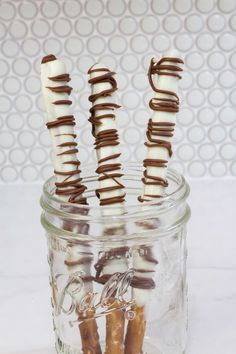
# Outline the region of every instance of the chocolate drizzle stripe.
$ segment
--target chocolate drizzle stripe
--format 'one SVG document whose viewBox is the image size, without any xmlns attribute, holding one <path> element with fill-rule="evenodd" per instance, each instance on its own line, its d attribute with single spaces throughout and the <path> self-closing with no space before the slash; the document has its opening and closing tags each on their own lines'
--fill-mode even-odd
<svg viewBox="0 0 236 354">
<path fill-rule="evenodd" d="M 87 188 L 81 184 L 81 178 L 79 177 L 80 169 L 79 170 L 80 163 L 74 155 L 78 152 L 76 140 L 75 142 L 76 134 L 72 133 L 62 133 L 53 135 L 56 137 L 68 137 L 68 141 L 66 141 L 57 145 L 57 148 L 63 150 L 57 153 L 57 156 L 68 156 L 68 160 L 60 163 L 64 165 L 71 165 L 71 171 L 54 171 L 55 174 L 59 176 L 64 177 L 62 181 L 55 183 L 56 189 L 55 194 L 68 197 L 68 202 L 80 204 L 87 204 L 87 200 L 82 195 Z M 48 122 L 46 125 L 48 129 L 54 129 L 59 127 L 68 126 L 75 126 L 75 119 L 73 115 L 68 114 L 68 115 L 56 117 L 53 121 Z M 46 87 L 53 92 L 60 94 L 63 94 L 63 97 L 70 94 L 72 90 L 71 86 L 66 85 L 56 86 L 52 86 L 53 84 Z M 52 82 L 68 82 L 71 80 L 69 74 L 63 72 L 63 74 L 47 77 Z M 52 102 L 53 104 L 58 105 L 71 105 L 72 101 L 65 99 Z M 56 60 L 56 56 L 48 56 L 42 59 L 42 63 L 45 63 L 49 61 Z M 72 154 L 73 159 L 69 158 Z"/>
<path fill-rule="evenodd" d="M 173 58 L 165 57 L 156 62 L 152 58 L 148 72 L 148 77 L 150 85 L 153 91 L 162 95 L 167 95 L 167 97 L 154 97 L 149 102 L 149 107 L 156 112 L 162 112 L 177 113 L 179 110 L 179 97 L 174 91 L 160 89 L 156 87 L 153 81 L 153 75 L 166 75 L 175 77 L 178 79 L 182 79 L 179 73 L 183 70 L 177 64 L 183 64 L 182 60 L 178 58 Z M 162 138 L 172 138 L 173 136 L 175 124 L 170 122 L 155 122 L 151 119 L 149 119 L 146 134 L 147 140 L 144 145 L 149 148 L 162 148 L 167 150 L 170 158 L 172 155 L 172 143 Z M 167 187 L 168 183 L 166 179 L 148 174 L 147 169 L 152 166 L 153 167 L 166 168 L 168 161 L 161 160 L 157 158 L 158 159 L 145 159 L 143 164 L 145 168 L 144 175 L 142 181 L 145 185 L 149 185 Z M 149 201 L 149 198 L 160 198 L 160 195 L 144 194 L 144 196 L 139 196 L 138 199 L 140 202 Z"/>
<path fill-rule="evenodd" d="M 50 79 L 52 81 L 59 82 L 63 81 L 68 82 L 71 80 L 69 74 L 63 74 L 55 76 L 51 77 L 48 77 L 48 79 Z"/>
<path fill-rule="evenodd" d="M 66 100 L 62 99 L 64 100 L 59 100 L 52 102 L 53 104 L 58 105 L 71 105 L 72 103 L 72 101 L 70 100 Z"/>
<path fill-rule="evenodd" d="M 110 97 L 117 89 L 117 83 L 114 77 L 115 73 L 105 68 L 101 68 L 91 67 L 88 72 L 88 74 L 95 72 L 101 74 L 89 79 L 90 85 L 107 84 L 107 88 L 89 96 L 89 101 L 93 104 L 89 111 L 91 115 L 89 120 L 92 124 L 92 133 L 95 139 L 95 149 L 98 150 L 109 146 L 113 147 L 119 145 L 119 137 L 117 129 L 105 129 L 98 132 L 96 130 L 96 126 L 104 124 L 102 120 L 105 119 L 115 119 L 114 110 L 121 107 L 115 103 L 111 102 L 95 103 L 99 98 Z M 107 192 L 112 192 L 124 189 L 124 185 L 116 179 L 123 176 L 123 173 L 116 172 L 122 169 L 121 163 L 106 163 L 109 161 L 119 157 L 121 153 L 115 153 L 102 158 L 98 161 L 99 165 L 96 171 L 99 175 L 98 181 L 101 181 L 110 179 L 114 182 L 113 186 L 97 189 L 96 194 L 100 201 L 100 205 L 108 205 L 118 203 L 124 203 L 125 193 L 111 198 L 102 198 L 100 194 Z M 105 111 L 106 113 L 99 114 L 100 111 Z"/>
<path fill-rule="evenodd" d="M 43 58 L 41 62 L 43 64 L 47 63 L 48 62 L 56 60 L 56 57 L 54 55 L 50 54 L 51 55 L 48 55 L 44 57 Z"/>
<path fill-rule="evenodd" d="M 67 93 L 69 96 L 72 90 L 72 87 L 71 87 L 67 85 L 62 85 L 64 86 L 54 86 L 56 87 L 47 86 L 46 88 L 50 89 L 52 92 L 59 93 Z"/>
</svg>

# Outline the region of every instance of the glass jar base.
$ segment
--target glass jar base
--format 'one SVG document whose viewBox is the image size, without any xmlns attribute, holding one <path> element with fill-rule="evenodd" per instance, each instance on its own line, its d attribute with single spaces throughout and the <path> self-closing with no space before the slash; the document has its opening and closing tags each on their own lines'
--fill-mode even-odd
<svg viewBox="0 0 236 354">
<path fill-rule="evenodd" d="M 57 353 L 58 354 L 83 354 L 83 352 L 81 350 L 71 346 L 65 343 L 63 343 L 59 337 L 56 337 L 56 341 L 55 345 Z M 147 341 L 144 344 L 143 349 L 143 353 L 146 354 L 166 354 L 166 353 L 159 349 L 154 345 Z M 103 353 L 105 348 L 105 343 L 101 343 L 102 351 Z M 184 351 L 180 353 L 179 354 L 185 354 L 185 351 Z M 175 354 L 178 354 L 178 353 L 175 352 Z"/>
</svg>

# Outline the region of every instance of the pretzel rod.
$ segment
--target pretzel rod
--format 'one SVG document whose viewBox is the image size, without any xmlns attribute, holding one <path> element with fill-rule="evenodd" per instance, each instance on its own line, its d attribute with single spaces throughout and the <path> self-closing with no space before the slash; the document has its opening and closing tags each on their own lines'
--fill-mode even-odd
<svg viewBox="0 0 236 354">
<path fill-rule="evenodd" d="M 66 72 L 65 65 L 52 54 L 43 58 L 41 68 L 41 78 L 43 95 L 48 119 L 47 126 L 49 130 L 53 149 L 53 161 L 56 180 L 55 184 L 56 188 L 55 194 L 63 201 L 78 204 L 87 204 L 86 198 L 82 195 L 86 188 L 81 182 L 79 165 L 81 164 L 77 158 L 77 144 L 75 141 L 76 135 L 74 132 L 75 119 L 70 110 L 71 101 L 68 99 L 72 89 L 68 84 L 70 77 Z M 65 263 L 69 274 L 80 273 L 83 280 L 84 289 L 74 296 L 78 305 L 83 295 L 92 291 L 92 278 L 90 268 L 94 257 L 90 251 L 89 245 L 85 242 L 77 244 L 71 242 L 67 248 L 67 253 Z M 78 319 L 81 321 L 79 326 L 82 344 L 82 349 L 84 354 L 101 354 L 96 321 L 93 319 L 94 313 L 91 311 L 85 315 L 79 310 L 79 306 L 77 306 Z M 64 226 L 67 230 L 79 232 L 89 225 L 85 224 L 77 225 L 76 231 L 69 221 L 65 221 Z"/>
<path fill-rule="evenodd" d="M 142 202 L 158 199 L 162 197 L 165 189 L 168 185 L 166 178 L 168 163 L 172 155 L 172 141 L 176 119 L 176 114 L 179 110 L 179 100 L 177 92 L 181 69 L 179 64 L 183 64 L 183 61 L 177 57 L 176 51 L 169 51 L 165 56 L 158 61 L 152 59 L 149 67 L 148 76 L 151 87 L 155 93 L 155 97 L 150 100 L 149 105 L 153 112 L 152 119 L 149 120 L 146 135 L 147 156 L 143 163 L 145 169 L 142 180 L 143 184 L 143 194 L 137 199 Z M 132 284 L 133 288 L 133 296 L 135 303 L 132 310 L 137 314 L 133 321 L 129 321 L 125 342 L 125 354 L 143 354 L 142 350 L 146 325 L 146 308 L 152 294 L 152 289 L 156 287 L 152 278 L 155 273 L 155 267 L 158 262 L 153 255 L 151 246 L 142 246 L 134 250 L 133 257 L 133 266 L 135 270 L 135 277 L 144 278 L 143 284 Z M 156 83 L 153 79 L 154 75 L 159 76 Z"/>
<path fill-rule="evenodd" d="M 102 216 L 117 215 L 122 215 L 124 212 L 123 203 L 125 199 L 124 186 L 122 183 L 122 166 L 120 162 L 119 139 L 115 116 L 115 109 L 120 107 L 113 101 L 114 93 L 117 89 L 117 84 L 114 78 L 114 73 L 102 65 L 96 64 L 89 69 L 88 73 L 90 77 L 89 81 L 92 93 L 88 99 L 92 104 L 90 110 L 91 116 L 89 120 L 92 124 L 92 133 L 95 139 L 95 146 L 98 163 L 98 167 L 96 171 L 98 174 L 99 187 L 96 192 L 97 196 L 100 200 L 100 206 L 106 206 L 111 205 L 111 207 L 102 209 Z M 106 317 L 106 343 L 105 354 L 124 354 L 124 333 L 125 317 L 119 300 L 115 299 L 115 291 L 111 300 L 111 305 L 112 311 Z M 124 273 L 128 270 L 127 255 L 129 249 L 121 243 L 120 247 L 112 248 L 112 244 L 108 249 L 104 250 L 95 267 L 97 271 L 96 278 L 98 282 L 105 284 L 110 277 L 116 273 Z M 108 237 L 115 234 L 120 235 L 124 234 L 125 230 L 124 224 L 117 222 L 113 226 L 104 229 L 104 234 Z M 112 208 L 113 204 L 117 208 Z"/>
</svg>

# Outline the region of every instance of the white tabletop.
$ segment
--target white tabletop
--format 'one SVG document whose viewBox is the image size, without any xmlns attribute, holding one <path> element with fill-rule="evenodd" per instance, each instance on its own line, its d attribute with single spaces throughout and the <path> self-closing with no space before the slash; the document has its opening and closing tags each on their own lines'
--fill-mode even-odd
<svg viewBox="0 0 236 354">
<path fill-rule="evenodd" d="M 188 229 L 188 249 L 189 317 L 189 334 L 187 354 L 236 354 L 236 349 L 236 241 L 234 233 L 234 221 L 236 217 L 234 205 L 236 198 L 236 181 L 231 180 L 199 181 L 191 181 L 191 193 L 190 202 L 192 210 L 192 217 Z M 39 199 L 41 191 L 41 185 L 8 185 L 0 187 L 1 203 L 0 223 L 1 227 L 0 250 L 0 354 L 55 354 L 51 315 L 50 294 L 48 282 L 48 268 L 46 260 L 46 241 L 44 237 L 44 232 L 40 224 L 40 212 Z"/>
</svg>

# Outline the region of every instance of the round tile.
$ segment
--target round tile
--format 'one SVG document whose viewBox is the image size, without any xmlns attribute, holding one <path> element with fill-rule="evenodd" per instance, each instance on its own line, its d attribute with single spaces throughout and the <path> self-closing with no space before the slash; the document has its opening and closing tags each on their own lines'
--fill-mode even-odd
<svg viewBox="0 0 236 354">
<path fill-rule="evenodd" d="M 226 96 L 224 90 L 216 88 L 216 89 L 211 90 L 211 91 L 208 95 L 208 99 L 210 104 L 217 107 L 220 106 L 222 106 L 225 102 L 227 97 Z"/>
<path fill-rule="evenodd" d="M 0 134 L 0 147 L 5 149 L 9 149 L 10 148 L 14 145 L 15 141 L 15 139 L 14 134 L 13 134 L 9 131 L 1 131 Z"/>
<path fill-rule="evenodd" d="M 130 16 L 126 16 L 122 18 L 119 23 L 119 28 L 122 33 L 126 35 L 130 35 L 134 33 L 137 29 L 137 24 L 136 19 Z"/>
<path fill-rule="evenodd" d="M 194 120 L 194 113 L 192 109 L 188 108 L 182 107 L 179 113 L 178 114 L 177 118 L 180 125 L 181 124 L 183 126 L 188 126 L 192 124 Z"/>
<path fill-rule="evenodd" d="M 229 107 L 223 107 L 219 112 L 219 118 L 222 123 L 226 125 L 229 125 L 235 123 L 236 119 L 236 112 L 234 108 L 227 106 Z"/>
<path fill-rule="evenodd" d="M 128 45 L 126 39 L 122 36 L 118 35 L 111 37 L 108 43 L 110 50 L 115 54 L 121 54 L 126 52 Z"/>
<path fill-rule="evenodd" d="M 0 96 L 0 113 L 6 113 L 10 110 L 12 106 L 12 102 L 11 101 L 8 97 L 9 96 L 1 95 Z"/>
<path fill-rule="evenodd" d="M 22 131 L 18 134 L 18 140 L 20 145 L 24 148 L 29 148 L 33 146 L 36 142 L 36 138 L 32 131 L 26 130 Z"/>
<path fill-rule="evenodd" d="M 7 116 L 6 123 L 9 129 L 15 131 L 21 131 L 24 125 L 24 120 L 22 116 L 18 113 L 12 113 Z"/>
<path fill-rule="evenodd" d="M 26 91 L 32 94 L 36 94 L 36 93 L 40 92 L 41 88 L 41 82 L 38 76 L 28 76 L 24 81 L 24 86 Z"/>
<path fill-rule="evenodd" d="M 20 39 L 24 38 L 27 35 L 28 29 L 26 25 L 23 21 L 19 20 L 14 20 L 11 24 L 9 28 L 9 32 L 12 37 L 16 39 Z"/>
<path fill-rule="evenodd" d="M 91 66 L 94 65 L 95 61 L 95 59 L 91 56 L 87 55 L 83 55 L 79 57 L 77 61 L 77 66 L 78 70 L 82 72 L 87 74 L 88 71 Z"/>
<path fill-rule="evenodd" d="M 26 161 L 27 157 L 25 151 L 23 149 L 17 148 L 15 148 L 11 150 L 9 154 L 9 158 L 10 162 L 14 165 L 23 165 Z"/>
<path fill-rule="evenodd" d="M 234 105 L 236 105 L 236 89 L 232 90 L 230 93 L 230 97 L 229 95 L 231 103 Z"/>
<path fill-rule="evenodd" d="M 213 32 L 220 32 L 224 29 L 226 24 L 226 20 L 223 14 L 217 13 L 215 13 L 208 17 L 207 24 L 209 29 Z"/>
<path fill-rule="evenodd" d="M 236 78 L 235 73 L 231 70 L 223 70 L 219 75 L 218 80 L 220 85 L 225 88 L 230 88 L 234 86 L 236 82 Z"/>
<path fill-rule="evenodd" d="M 54 53 L 55 56 L 59 55 L 62 50 L 62 46 L 61 41 L 56 38 L 47 38 L 43 43 L 43 49 L 46 54 Z"/>
<path fill-rule="evenodd" d="M 204 26 L 204 22 L 202 16 L 201 16 L 198 14 L 194 14 L 187 16 L 185 20 L 185 26 L 188 31 L 194 33 L 200 32 Z"/>
<path fill-rule="evenodd" d="M 203 51 L 211 51 L 211 50 L 215 45 L 215 40 L 214 36 L 210 33 L 209 32 L 205 32 L 198 35 L 196 43 L 199 49 Z"/>
<path fill-rule="evenodd" d="M 171 169 L 173 169 L 178 172 L 182 174 L 183 176 L 185 172 L 185 168 L 183 163 L 179 161 L 170 161 L 170 164 L 169 165 Z"/>
<path fill-rule="evenodd" d="M 41 132 L 38 136 L 39 143 L 44 147 L 51 147 L 51 143 L 50 136 L 48 130 L 45 130 Z"/>
<path fill-rule="evenodd" d="M 126 4 L 124 0 L 109 0 L 107 4 L 107 9 L 110 15 L 113 16 L 119 16 L 123 15 L 126 9 Z"/>
<path fill-rule="evenodd" d="M 40 49 L 40 45 L 39 41 L 33 38 L 27 38 L 27 39 L 23 41 L 22 46 L 21 45 L 22 50 L 26 56 L 34 57 L 39 54 Z"/>
<path fill-rule="evenodd" d="M 164 18 L 163 26 L 166 32 L 173 33 L 177 33 L 181 30 L 182 26 L 182 23 L 180 17 L 175 15 L 170 15 Z"/>
<path fill-rule="evenodd" d="M 44 115 L 40 113 L 35 111 L 28 114 L 27 118 L 27 122 L 29 127 L 30 128 L 34 130 L 38 130 L 44 127 L 45 124 L 44 119 Z"/>
<path fill-rule="evenodd" d="M 208 161 L 210 161 L 214 159 L 216 155 L 216 149 L 214 144 L 213 144 L 208 143 L 200 145 L 200 146 L 198 150 L 198 154 L 200 158 L 200 159 Z"/>
<path fill-rule="evenodd" d="M 179 86 L 181 89 L 186 90 L 192 87 L 194 82 L 194 80 L 193 76 L 191 72 L 189 72 L 185 71 L 181 74 L 182 78 L 179 82 Z"/>
<path fill-rule="evenodd" d="M 116 78 L 117 80 L 118 88 L 120 91 L 124 90 L 128 87 L 129 83 L 129 79 L 127 75 L 128 74 L 126 74 L 122 72 L 117 72 Z"/>
<path fill-rule="evenodd" d="M 113 18 L 106 16 L 101 18 L 100 18 L 97 23 L 97 29 L 100 34 L 105 36 L 110 35 L 114 32 L 116 28 L 116 24 Z"/>
<path fill-rule="evenodd" d="M 14 102 L 15 104 L 16 109 L 21 112 L 26 113 L 24 112 L 29 112 L 32 107 L 32 101 L 31 99 L 28 95 L 24 95 L 22 94 L 17 96 Z"/>
<path fill-rule="evenodd" d="M 0 77 L 4 77 L 8 74 L 10 70 L 8 62 L 4 59 L 0 59 Z"/>
<path fill-rule="evenodd" d="M 211 127 L 208 132 L 209 137 L 211 141 L 215 143 L 219 143 L 225 140 L 226 136 L 226 131 L 224 127 L 220 125 L 216 125 L 212 127 Z"/>
<path fill-rule="evenodd" d="M 17 176 L 18 177 L 16 168 L 13 166 L 7 166 L 9 165 L 2 167 L 0 174 L 1 172 L 1 177 L 4 182 L 13 182 L 17 180 Z"/>
<path fill-rule="evenodd" d="M 225 163 L 222 161 L 218 160 L 213 162 L 212 162 L 209 168 L 210 174 L 214 177 L 221 177 L 225 175 L 227 171 L 227 167 Z"/>
<path fill-rule="evenodd" d="M 216 80 L 214 75 L 212 71 L 205 70 L 201 72 L 200 72 L 197 77 L 197 82 L 199 86 L 200 87 L 204 89 L 208 89 L 212 87 L 215 83 Z"/>
<path fill-rule="evenodd" d="M 117 62 L 114 57 L 114 55 L 105 55 L 99 58 L 99 62 L 103 64 L 110 69 L 110 70 L 115 71 L 117 66 Z"/>
<path fill-rule="evenodd" d="M 149 34 L 156 33 L 158 30 L 160 26 L 160 25 L 159 21 L 157 17 L 152 15 L 146 15 L 141 21 L 141 27 L 144 33 Z"/>
<path fill-rule="evenodd" d="M 143 128 L 145 128 L 145 132 L 146 131 L 147 123 L 151 116 L 151 112 L 148 110 L 144 109 L 140 109 L 134 112 L 134 120 L 137 125 Z"/>
<path fill-rule="evenodd" d="M 236 149 L 235 144 L 229 143 L 225 143 L 227 144 L 222 145 L 220 149 L 220 156 L 221 156 L 223 160 L 233 160 L 235 158 L 236 154 Z"/>
<path fill-rule="evenodd" d="M 14 40 L 9 39 L 2 42 L 2 52 L 5 57 L 11 58 L 16 57 L 19 51 L 19 46 L 18 42 Z"/>
<path fill-rule="evenodd" d="M 226 59 L 224 54 L 220 52 L 212 52 L 208 57 L 208 64 L 211 69 L 215 70 L 219 70 L 225 67 Z"/>
<path fill-rule="evenodd" d="M 209 107 L 204 107 L 198 111 L 198 119 L 200 123 L 207 126 L 213 124 L 213 123 L 216 119 L 216 113 L 213 108 Z"/>
<path fill-rule="evenodd" d="M 36 38 L 46 38 L 49 34 L 50 30 L 50 26 L 48 22 L 44 19 L 36 19 L 36 20 L 32 22 L 31 29 L 31 30 L 33 34 Z"/>
<path fill-rule="evenodd" d="M 138 36 L 134 36 L 131 41 L 131 48 L 134 52 L 139 53 L 145 53 L 148 49 L 148 45 L 149 47 L 148 41 L 146 37 L 142 35 L 136 35 Z"/>
<path fill-rule="evenodd" d="M 20 80 L 16 77 L 12 76 L 9 76 L 3 80 L 2 86 L 5 92 L 10 95 L 14 95 L 18 93 L 19 92 L 21 88 L 21 84 Z"/>
<path fill-rule="evenodd" d="M 192 52 L 186 56 L 186 65 L 192 70 L 198 70 L 203 67 L 204 63 L 204 58 L 202 54 L 198 52 Z"/>
<path fill-rule="evenodd" d="M 196 126 L 193 126 L 188 129 L 187 136 L 189 141 L 194 144 L 197 144 L 203 141 L 205 137 L 205 132 L 202 126 L 198 125 L 194 125 Z"/>
<path fill-rule="evenodd" d="M 193 41 L 192 36 L 187 33 L 179 33 L 175 38 L 175 44 L 178 50 L 182 52 L 182 51 L 185 52 L 189 50 L 193 45 Z"/>
<path fill-rule="evenodd" d="M 149 87 L 149 83 L 146 75 L 142 72 L 138 73 L 136 73 L 132 78 L 132 84 L 134 88 L 134 89 L 139 90 L 145 90 Z"/>
<path fill-rule="evenodd" d="M 15 16 L 16 15 L 16 11 L 15 7 L 13 3 L 9 1 L 3 1 L 5 2 L 1 2 L 0 13 L 0 19 L 4 21 L 8 21 L 12 20 Z"/>
<path fill-rule="evenodd" d="M 218 6 L 219 10 L 221 10 L 222 12 L 229 13 L 236 9 L 236 4 L 235 0 L 218 0 Z"/>
<path fill-rule="evenodd" d="M 136 92 L 130 91 L 123 93 L 121 100 L 122 100 L 122 105 L 127 108 L 132 109 L 134 109 L 139 105 L 140 99 L 139 95 Z"/>
<path fill-rule="evenodd" d="M 123 128 L 127 126 L 127 124 L 128 126 L 131 120 L 130 117 L 128 110 L 123 109 L 119 109 L 116 114 L 117 119 L 117 123 L 120 128 Z"/>
<path fill-rule="evenodd" d="M 194 161 L 190 163 L 188 167 L 188 171 L 190 175 L 190 176 L 195 177 L 201 177 L 205 175 L 206 173 L 206 167 L 204 163 L 205 162 L 199 161 Z"/>
<path fill-rule="evenodd" d="M 81 3 L 76 0 L 65 0 L 63 4 L 63 8 L 64 14 L 65 14 L 67 18 L 77 18 L 80 14 L 82 11 L 82 7 Z"/>
<path fill-rule="evenodd" d="M 102 54 L 100 53 L 104 52 L 106 45 L 105 41 L 102 37 L 96 36 L 94 36 L 88 40 L 87 45 L 88 49 L 91 54 Z"/>
<path fill-rule="evenodd" d="M 137 70 L 139 63 L 139 62 L 136 56 L 132 54 L 126 54 L 121 57 L 121 59 L 120 64 L 122 69 L 125 71 L 129 72 L 133 72 L 133 71 Z"/>
<path fill-rule="evenodd" d="M 140 138 L 141 138 L 139 129 L 132 127 L 125 129 L 124 134 L 124 139 L 127 145 L 128 144 L 133 145 L 137 144 L 140 140 Z"/>
<path fill-rule="evenodd" d="M 235 31 L 236 31 L 236 15 L 233 15 L 230 19 L 229 23 L 232 30 Z"/>
<path fill-rule="evenodd" d="M 148 9 L 148 5 L 146 1 L 147 0 L 130 0 L 129 3 L 129 8 L 131 13 L 136 16 L 141 16 L 145 14 Z"/>
<path fill-rule="evenodd" d="M 38 176 L 38 171 L 36 167 L 31 165 L 26 165 L 28 166 L 24 166 L 21 170 L 21 175 L 22 179 L 26 182 L 32 182 L 36 180 Z"/>
<path fill-rule="evenodd" d="M 230 136 L 233 141 L 236 141 L 236 126 L 234 126 L 230 131 Z"/>
<path fill-rule="evenodd" d="M 19 8 L 19 12 L 20 16 L 27 20 L 31 20 L 35 18 L 38 12 L 38 9 L 36 3 L 32 1 L 22 1 L 20 4 Z"/>
<path fill-rule="evenodd" d="M 227 32 L 222 34 L 221 34 L 218 39 L 218 44 L 221 50 L 222 49 L 223 51 L 227 51 L 227 52 L 232 50 L 235 49 L 236 41 L 235 35 L 233 33 Z"/>
<path fill-rule="evenodd" d="M 75 23 L 75 29 L 77 33 L 81 36 L 88 36 L 92 34 L 94 30 L 94 25 L 92 21 L 92 20 L 86 17 L 80 17 Z"/>
<path fill-rule="evenodd" d="M 79 55 L 83 50 L 83 44 L 82 40 L 77 37 L 71 37 L 67 39 L 65 43 L 65 48 L 66 52 L 70 55 L 75 56 Z"/>
<path fill-rule="evenodd" d="M 94 17 L 98 17 L 102 14 L 104 10 L 104 6 L 102 1 L 98 0 L 87 0 L 85 4 L 85 10 L 88 15 Z"/>
<path fill-rule="evenodd" d="M 40 147 L 38 147 L 30 150 L 29 157 L 30 159 L 33 164 L 40 165 L 44 163 L 47 159 L 47 155 L 44 149 Z"/>
<path fill-rule="evenodd" d="M 161 52 L 166 51 L 170 46 L 170 39 L 167 35 L 163 34 L 158 34 L 154 36 L 152 42 L 153 49 Z"/>
<path fill-rule="evenodd" d="M 192 89 L 187 95 L 187 101 L 190 106 L 195 107 L 199 107 L 204 103 L 205 99 L 204 92 L 203 94 L 202 90 L 196 89 Z"/>
<path fill-rule="evenodd" d="M 170 9 L 170 4 L 169 0 L 152 0 L 151 7 L 155 14 L 160 15 L 166 14 Z"/>
<path fill-rule="evenodd" d="M 197 0 L 196 5 L 196 7 L 200 12 L 204 13 L 208 13 L 214 9 L 215 5 L 215 1 L 213 0 L 206 0 L 208 1 L 202 0 Z"/>
<path fill-rule="evenodd" d="M 195 152 L 194 147 L 190 144 L 183 144 L 177 149 L 176 153 L 180 160 L 185 161 L 190 161 L 194 158 L 195 154 Z"/>
<path fill-rule="evenodd" d="M 57 20 L 53 22 L 53 26 L 52 27 L 54 34 L 60 38 L 61 37 L 68 37 L 70 34 L 72 30 L 71 22 L 68 19 L 64 18 L 58 18 Z"/>
<path fill-rule="evenodd" d="M 176 11 L 180 14 L 185 14 L 189 12 L 192 8 L 192 1 L 190 0 L 174 0 L 174 7 Z"/>
<path fill-rule="evenodd" d="M 60 11 L 60 7 L 58 3 L 56 1 L 50 0 L 51 1 L 45 0 L 47 1 L 43 1 L 41 5 L 41 12 L 44 18 L 45 17 L 51 19 L 56 18 L 58 15 Z"/>
</svg>

